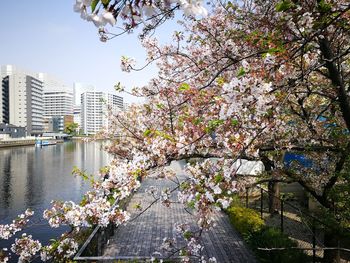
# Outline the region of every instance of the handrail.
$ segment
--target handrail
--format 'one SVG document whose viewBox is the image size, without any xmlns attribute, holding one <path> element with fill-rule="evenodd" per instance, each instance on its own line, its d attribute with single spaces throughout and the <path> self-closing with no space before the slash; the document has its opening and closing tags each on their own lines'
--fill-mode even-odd
<svg viewBox="0 0 350 263">
<path fill-rule="evenodd" d="M 91 241 L 92 239 L 100 228 L 101 226 L 99 225 L 97 226 L 96 226 L 92 233 L 89 236 L 77 253 L 74 257 L 73 260 L 79 260 L 81 255 L 84 251 Z"/>
<path fill-rule="evenodd" d="M 82 246 L 78 251 L 74 257 L 73 260 L 85 260 L 85 257 L 81 257 L 81 255 L 85 250 L 98 231 L 99 231 L 102 226 L 101 225 L 97 225 Z M 116 199 L 115 203 L 110 207 L 109 212 L 110 212 L 114 209 L 119 205 L 119 199 L 120 198 Z M 88 257 L 91 258 L 93 257 Z"/>
<path fill-rule="evenodd" d="M 304 211 L 300 210 L 300 208 L 287 201 L 280 197 L 270 193 L 269 191 L 258 185 L 253 185 L 255 186 L 246 187 L 246 190 L 257 188 L 270 195 L 274 197 L 275 198 L 277 198 L 285 204 L 297 210 L 302 214 L 314 220 L 320 224 L 324 226 L 328 227 L 332 229 L 335 229 L 334 225 L 329 225 L 322 221 L 318 218 L 311 214 L 307 213 Z M 346 232 L 350 233 L 350 232 L 346 231 Z"/>
</svg>

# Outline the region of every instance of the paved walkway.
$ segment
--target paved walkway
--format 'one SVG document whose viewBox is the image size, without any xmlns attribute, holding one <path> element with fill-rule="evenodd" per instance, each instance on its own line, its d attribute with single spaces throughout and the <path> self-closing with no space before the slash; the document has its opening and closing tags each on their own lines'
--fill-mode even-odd
<svg viewBox="0 0 350 263">
<path fill-rule="evenodd" d="M 156 251 L 162 252 L 164 256 L 168 254 L 160 248 L 165 237 L 176 238 L 178 248 L 185 244 L 183 238 L 176 236 L 173 229 L 176 222 L 185 223 L 189 223 L 194 230 L 196 223 L 196 217 L 185 211 L 182 204 L 173 204 L 169 207 L 165 207 L 159 201 L 151 206 L 148 210 L 134 220 L 123 225 L 118 228 L 114 236 L 111 238 L 103 256 L 120 258 L 124 257 L 145 258 L 149 257 Z M 236 231 L 232 227 L 227 216 L 221 212 L 217 212 L 214 216 L 217 225 L 209 231 L 202 233 L 202 244 L 204 247 L 202 253 L 206 258 L 215 257 L 219 263 L 230 262 L 241 262 L 243 263 L 256 262 L 252 254 Z M 175 184 L 168 180 L 164 179 L 158 180 L 152 179 L 148 179 L 143 182 L 141 187 L 138 191 L 132 198 L 127 210 L 132 214 L 132 217 L 141 212 L 134 207 L 138 204 L 144 209 L 155 199 L 144 191 L 152 185 L 158 188 L 158 192 L 167 187 L 174 188 Z M 175 191 L 171 198 L 175 199 Z"/>
</svg>

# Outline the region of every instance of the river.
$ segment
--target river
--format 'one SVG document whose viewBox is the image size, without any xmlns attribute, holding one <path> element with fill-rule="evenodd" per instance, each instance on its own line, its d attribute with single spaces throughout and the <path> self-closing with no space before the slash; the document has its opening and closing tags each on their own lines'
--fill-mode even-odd
<svg viewBox="0 0 350 263">
<path fill-rule="evenodd" d="M 34 239 L 37 239 L 46 244 L 50 238 L 58 237 L 65 229 L 64 228 L 54 229 L 50 228 L 44 220 L 39 221 L 44 210 L 50 207 L 51 200 L 66 200 L 79 201 L 81 197 L 89 188 L 89 183 L 85 181 L 80 177 L 76 177 L 71 174 L 74 165 L 90 174 L 96 174 L 100 168 L 108 164 L 108 154 L 101 149 L 102 143 L 97 142 L 69 141 L 55 145 L 40 147 L 29 146 L 0 149 L 0 224 L 9 223 L 19 214 L 24 212 L 26 208 L 30 208 L 35 211 L 34 219 L 37 223 L 24 232 L 32 234 Z M 8 247 L 13 238 L 9 240 L 0 240 L 0 248 Z"/>
</svg>

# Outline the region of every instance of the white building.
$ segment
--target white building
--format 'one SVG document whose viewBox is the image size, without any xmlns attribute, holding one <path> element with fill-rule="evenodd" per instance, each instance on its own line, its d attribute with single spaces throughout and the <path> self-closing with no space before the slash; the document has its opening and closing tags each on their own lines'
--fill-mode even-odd
<svg viewBox="0 0 350 263">
<path fill-rule="evenodd" d="M 82 125 L 82 118 L 81 114 L 82 110 L 81 101 L 82 96 L 81 95 L 85 92 L 90 92 L 95 91 L 95 87 L 92 85 L 84 83 L 76 82 L 73 85 L 73 99 L 74 107 L 73 112 L 74 118 L 74 122 L 78 124 L 78 128 L 77 132 L 83 130 Z"/>
<path fill-rule="evenodd" d="M 74 102 L 74 106 L 80 106 L 81 104 L 81 96 L 84 92 L 95 91 L 95 87 L 93 85 L 84 83 L 76 82 L 73 85 L 73 90 Z"/>
<path fill-rule="evenodd" d="M 74 106 L 73 111 L 73 122 L 77 124 L 78 124 L 78 126 L 77 131 L 78 133 L 81 128 L 81 105 L 77 106 Z"/>
<path fill-rule="evenodd" d="M 58 88 L 56 89 L 44 90 L 43 98 L 44 100 L 44 116 L 47 117 L 61 116 L 68 115 L 73 115 L 73 94 L 71 91 Z"/>
<path fill-rule="evenodd" d="M 26 127 L 27 134 L 37 134 L 42 132 L 43 128 L 43 83 L 31 72 L 22 70 L 11 65 L 6 65 L 1 67 L 1 83 L 0 102 L 0 106 L 3 110 L 0 116 L 0 122 L 3 122 L 22 127 Z"/>
<path fill-rule="evenodd" d="M 65 85 L 63 81 L 47 73 L 43 73 L 41 72 L 36 74 L 38 79 L 42 81 L 43 83 L 43 89 L 44 91 L 49 90 L 57 90 L 57 89 L 61 90 L 61 89 L 65 90 L 69 90 L 69 88 Z M 72 90 L 70 87 L 70 92 L 72 92 Z"/>
<path fill-rule="evenodd" d="M 38 73 L 37 75 L 39 79 L 43 82 L 43 89 L 44 111 L 44 115 L 45 131 L 49 132 L 53 131 L 57 131 L 62 132 L 64 129 L 64 119 L 66 115 L 69 118 L 73 119 L 73 89 L 65 85 L 63 81 L 49 74 L 45 73 Z M 61 123 L 58 125 L 57 123 Z"/>
<path fill-rule="evenodd" d="M 119 96 L 102 92 L 92 91 L 84 92 L 81 96 L 81 117 L 82 129 L 84 134 L 95 134 L 100 131 L 104 128 L 108 128 L 108 118 L 107 120 L 108 108 L 113 112 L 123 110 L 123 98 Z"/>
</svg>

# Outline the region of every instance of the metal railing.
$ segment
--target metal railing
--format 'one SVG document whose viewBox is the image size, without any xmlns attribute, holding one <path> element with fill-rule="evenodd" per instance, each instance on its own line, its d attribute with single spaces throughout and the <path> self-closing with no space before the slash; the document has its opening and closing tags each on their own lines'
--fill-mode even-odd
<svg viewBox="0 0 350 263">
<path fill-rule="evenodd" d="M 304 252 L 312 257 L 312 262 L 319 262 L 323 257 L 325 250 L 336 250 L 340 258 L 346 262 L 350 261 L 350 249 L 342 247 L 341 238 L 339 238 L 338 247 L 325 247 L 325 235 L 326 231 L 334 231 L 334 226 L 327 224 L 308 211 L 307 208 L 301 206 L 299 202 L 295 201 L 296 202 L 289 201 L 279 196 L 275 196 L 263 187 L 260 184 L 252 187 L 246 188 L 244 199 L 245 206 L 259 212 L 262 219 L 264 219 L 267 225 L 278 229 L 287 235 L 293 240 L 297 242 L 298 246 L 291 249 L 297 249 L 304 250 Z M 269 209 L 269 198 L 277 198 L 279 203 L 278 208 L 271 216 Z M 265 249 L 268 250 L 281 250 L 285 248 L 276 248 L 274 249 Z"/>
<path fill-rule="evenodd" d="M 108 245 L 109 239 L 113 236 L 115 231 L 117 227 L 115 224 L 108 224 L 108 226 L 104 227 L 97 225 L 74 257 L 73 260 L 78 261 L 87 261 L 106 260 L 102 255 L 106 245 Z M 117 199 L 109 211 L 111 211 L 116 208 L 119 204 L 119 200 Z"/>
</svg>

